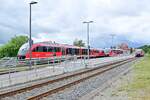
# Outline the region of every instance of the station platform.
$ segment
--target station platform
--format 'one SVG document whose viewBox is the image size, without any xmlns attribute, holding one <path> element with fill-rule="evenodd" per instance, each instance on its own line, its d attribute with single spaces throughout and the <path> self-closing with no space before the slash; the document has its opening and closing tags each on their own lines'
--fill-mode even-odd
<svg viewBox="0 0 150 100">
<path fill-rule="evenodd" d="M 14 73 L 4 74 L 5 75 L 0 75 L 0 88 L 3 88 L 14 85 L 27 82 L 35 80 L 44 78 L 53 76 L 65 73 L 74 71 L 86 68 L 91 68 L 96 67 L 113 62 L 120 60 L 126 59 L 132 57 L 133 57 L 133 55 L 129 55 L 127 56 L 111 57 L 98 58 L 92 59 L 78 59 L 71 61 L 65 61 L 58 64 L 54 66 L 55 65 L 47 65 L 46 67 L 37 69 L 36 68 L 31 70 L 18 72 Z"/>
</svg>

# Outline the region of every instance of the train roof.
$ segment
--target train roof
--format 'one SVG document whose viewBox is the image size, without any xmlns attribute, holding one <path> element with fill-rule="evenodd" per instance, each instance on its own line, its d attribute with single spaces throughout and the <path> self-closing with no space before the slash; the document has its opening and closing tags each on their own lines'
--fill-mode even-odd
<svg viewBox="0 0 150 100">
<path fill-rule="evenodd" d="M 84 49 L 88 49 L 85 47 L 80 47 L 72 45 L 66 44 L 61 44 L 49 41 L 47 42 L 38 42 L 33 44 L 33 47 L 38 46 L 46 46 L 59 47 L 72 48 L 77 48 L 80 49 L 78 48 Z M 101 50 L 102 51 L 104 49 L 98 48 L 89 48 L 92 50 Z"/>
<path fill-rule="evenodd" d="M 73 48 L 80 48 L 84 49 L 86 47 L 80 47 L 72 45 L 64 44 L 55 43 L 49 42 L 41 42 L 33 44 L 35 46 L 39 45 L 37 46 L 41 45 L 39 46 L 47 46 L 60 47 Z"/>
</svg>

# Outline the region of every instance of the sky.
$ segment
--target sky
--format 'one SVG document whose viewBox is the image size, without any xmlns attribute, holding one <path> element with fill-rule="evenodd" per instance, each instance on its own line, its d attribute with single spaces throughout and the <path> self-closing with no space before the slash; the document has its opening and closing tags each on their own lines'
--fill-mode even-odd
<svg viewBox="0 0 150 100">
<path fill-rule="evenodd" d="M 130 46 L 137 47 L 146 44 L 150 44 L 150 8 L 149 3 L 150 5 L 150 0 L 34 0 L 38 2 L 38 4 L 32 6 L 32 37 L 35 42 L 50 41 L 54 41 L 58 43 L 64 43 L 71 44 L 76 39 L 82 39 L 85 43 L 87 39 L 87 34 L 86 32 L 87 28 L 86 24 L 83 24 L 83 21 L 93 21 L 95 22 L 90 24 L 90 43 L 91 47 L 98 48 L 108 47 L 114 44 L 115 45 L 126 42 Z M 6 0 L 0 0 L 0 45 L 7 43 L 12 37 L 20 35 L 29 35 L 29 4 L 30 0 L 9 0 L 9 2 Z M 112 44 L 111 34 L 115 34 L 114 39 Z"/>
</svg>

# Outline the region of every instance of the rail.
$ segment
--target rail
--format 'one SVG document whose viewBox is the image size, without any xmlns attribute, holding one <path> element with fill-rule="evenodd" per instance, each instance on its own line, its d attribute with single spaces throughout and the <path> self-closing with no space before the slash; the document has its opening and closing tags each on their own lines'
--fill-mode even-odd
<svg viewBox="0 0 150 100">
<path fill-rule="evenodd" d="M 98 70 L 96 69 L 105 68 L 106 66 L 115 65 L 113 64 L 123 63 L 121 64 L 127 63 L 129 59 L 131 59 L 130 60 L 134 58 L 128 58 L 128 59 L 124 59 L 116 62 L 112 62 L 108 64 L 102 65 L 104 66 L 98 67 L 98 66 L 94 68 L 87 69 L 82 72 L 78 72 L 78 73 L 67 76 L 62 77 L 54 80 L 52 80 L 42 83 L 27 87 L 17 90 L 16 90 L 9 92 L 1 94 L 0 93 L 0 98 L 3 98 L 7 96 L 11 96 L 17 94 L 18 93 L 25 92 L 25 91 L 33 89 L 39 87 L 49 84 L 53 82 L 56 82 L 66 78 L 72 77 L 83 74 L 94 71 Z M 91 76 L 88 77 L 80 80 L 76 80 L 74 83 L 70 83 L 69 86 L 69 87 L 72 86 L 72 85 L 77 83 L 81 81 L 82 80 L 84 80 L 90 77 L 93 77 Z M 95 74 L 97 73 L 93 74 L 93 76 L 97 75 L 99 73 Z M 56 89 L 54 90 L 52 91 L 54 92 L 50 92 L 53 93 L 55 92 L 53 91 L 55 91 L 58 89 Z M 68 87 L 68 85 L 66 86 L 65 84 L 65 87 Z M 64 87 L 61 87 L 61 91 L 62 89 Z M 99 75 L 101 73 L 100 71 Z M 116 67 L 118 66 L 117 64 Z M 31 98 L 32 100 L 32 97 Z"/>
<path fill-rule="evenodd" d="M 56 63 L 51 63 L 44 65 L 38 65 L 32 66 L 32 69 L 29 69 L 29 67 L 23 67 L 27 69 L 24 71 L 19 72 L 15 69 L 14 69 L 10 66 L 8 71 L 7 74 L 1 75 L 0 80 L 0 89 L 3 88 L 10 86 L 12 86 L 16 84 L 21 84 L 34 80 L 41 79 L 47 77 L 53 76 L 74 71 L 86 68 L 88 68 L 89 66 L 92 67 L 90 68 L 102 65 L 101 66 L 107 63 L 109 63 L 125 59 L 127 57 L 117 58 L 112 60 L 106 61 L 99 61 L 99 58 L 95 59 L 90 59 L 89 62 L 85 58 L 83 59 L 77 59 L 77 57 L 74 57 L 71 61 L 70 58 L 69 58 L 62 62 Z M 21 66 L 20 69 L 22 70 L 22 68 Z M 16 67 L 17 68 L 19 68 L 20 67 Z"/>
<path fill-rule="evenodd" d="M 94 70 L 95 72 L 96 70 L 96 72 L 90 75 L 89 74 L 88 72 L 87 76 L 81 78 L 72 82 L 67 83 L 61 86 L 55 88 L 42 93 L 35 96 L 30 97 L 26 100 L 39 100 L 43 98 L 53 94 L 56 93 L 57 93 L 64 90 L 65 89 L 80 83 L 80 82 L 84 82 L 83 81 L 95 76 L 96 76 L 110 70 L 117 67 L 129 62 L 133 60 L 128 60 L 130 61 L 126 60 L 124 61 L 122 63 L 122 61 L 116 64 L 114 64 L 112 65 L 114 66 L 110 66 L 113 64 L 111 64 L 106 67 L 105 65 L 106 68 L 104 68 L 104 67 L 99 70 L 99 69 Z"/>
</svg>

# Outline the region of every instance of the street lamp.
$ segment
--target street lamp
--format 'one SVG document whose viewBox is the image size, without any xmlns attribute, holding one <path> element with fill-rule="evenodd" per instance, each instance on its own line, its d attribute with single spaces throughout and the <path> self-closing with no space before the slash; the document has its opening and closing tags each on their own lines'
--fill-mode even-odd
<svg viewBox="0 0 150 100">
<path fill-rule="evenodd" d="M 112 39 L 112 49 L 114 45 L 114 37 L 117 35 L 113 34 L 110 34 L 110 35 Z"/>
<path fill-rule="evenodd" d="M 32 53 L 31 48 L 32 44 L 31 35 L 31 8 L 33 4 L 37 4 L 37 2 L 33 1 L 29 3 L 30 11 L 30 13 L 29 17 L 30 15 L 29 22 L 29 35 L 30 33 L 29 38 L 29 50 L 30 62 L 30 69 L 32 65 L 31 63 Z"/>
<path fill-rule="evenodd" d="M 89 24 L 94 22 L 92 21 L 85 21 L 82 23 L 87 24 L 87 42 L 88 54 L 88 60 L 89 62 L 90 55 L 90 51 L 89 38 Z"/>
</svg>

